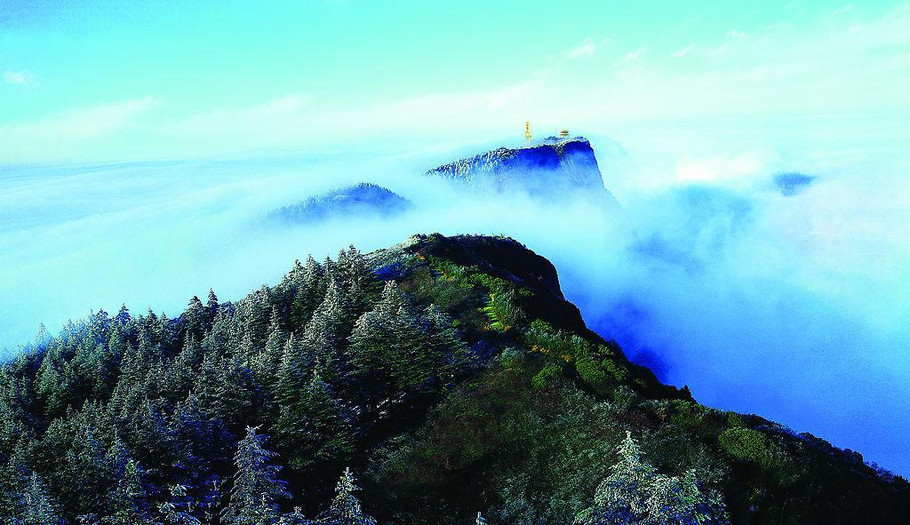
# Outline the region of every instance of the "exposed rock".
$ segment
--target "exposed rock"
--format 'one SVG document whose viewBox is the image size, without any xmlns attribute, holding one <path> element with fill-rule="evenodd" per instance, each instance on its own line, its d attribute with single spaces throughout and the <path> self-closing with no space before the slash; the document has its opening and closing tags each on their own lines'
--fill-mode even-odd
<svg viewBox="0 0 910 525">
<path fill-rule="evenodd" d="M 522 190 L 538 195 L 571 190 L 597 191 L 607 193 L 593 149 L 587 139 L 580 137 L 561 139 L 554 136 L 539 143 L 521 148 L 500 148 L 472 157 L 461 159 L 430 170 L 426 174 L 440 176 L 474 185 L 489 186 L 499 191 Z"/>
</svg>

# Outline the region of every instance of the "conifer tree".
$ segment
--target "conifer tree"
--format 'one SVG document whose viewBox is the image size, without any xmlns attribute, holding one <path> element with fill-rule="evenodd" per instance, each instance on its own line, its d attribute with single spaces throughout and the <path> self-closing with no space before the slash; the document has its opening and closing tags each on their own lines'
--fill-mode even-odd
<svg viewBox="0 0 910 525">
<path fill-rule="evenodd" d="M 110 495 L 116 483 L 116 475 L 101 443 L 97 438 L 97 431 L 90 426 L 81 422 L 69 420 L 60 420 L 60 425 L 50 427 L 43 440 L 59 466 L 53 477 L 47 476 L 46 481 L 56 495 L 61 498 L 61 503 L 78 513 L 96 513 L 109 507 Z M 67 490 L 71 487 L 79 487 L 78 491 Z M 60 450 L 64 451 L 61 458 Z"/>
<path fill-rule="evenodd" d="M 169 500 L 159 504 L 158 511 L 164 521 L 164 525 L 201 525 L 200 520 L 195 517 L 192 512 L 195 507 L 195 503 L 190 500 L 187 495 L 187 487 L 178 484 L 171 487 Z"/>
<path fill-rule="evenodd" d="M 177 457 L 173 464 L 176 480 L 188 499 L 192 496 L 195 508 L 205 511 L 210 511 L 219 503 L 222 478 L 216 471 L 216 467 L 230 461 L 232 454 L 233 440 L 220 420 L 211 418 L 201 410 L 195 397 L 191 395 L 176 406 L 170 430 L 176 441 L 182 445 L 177 452 Z M 173 493 L 171 501 L 177 504 L 176 497 Z"/>
<path fill-rule="evenodd" d="M 273 308 L 269 331 L 263 350 L 254 356 L 251 363 L 251 368 L 258 383 L 268 389 L 272 390 L 277 380 L 283 352 L 287 338 L 286 332 L 282 329 L 277 309 Z"/>
<path fill-rule="evenodd" d="M 235 328 L 235 319 L 230 313 L 219 309 L 214 318 L 211 328 L 202 341 L 201 345 L 205 353 L 217 356 L 222 356 L 228 353 L 233 331 Z"/>
<path fill-rule="evenodd" d="M 288 338 L 283 349 L 279 366 L 277 382 L 275 386 L 275 398 L 281 406 L 289 406 L 296 398 L 298 393 L 304 386 L 306 379 L 306 371 L 311 364 L 310 357 L 301 348 L 293 332 Z"/>
<path fill-rule="evenodd" d="M 326 380 L 334 384 L 342 384 L 348 373 L 348 363 L 343 353 L 345 337 L 350 331 L 353 320 L 350 307 L 344 290 L 335 280 L 331 280 L 329 284 L 324 298 L 313 314 L 303 333 L 301 342 L 304 347 L 312 350 L 315 357 L 319 358 L 323 364 L 323 375 Z"/>
<path fill-rule="evenodd" d="M 340 403 L 333 397 L 331 388 L 320 378 L 318 365 L 314 369 L 310 380 L 289 403 L 281 407 L 281 412 L 275 427 L 278 439 L 291 467 L 298 470 L 313 468 L 322 469 L 334 467 L 338 463 L 347 460 L 353 448 L 353 440 L 349 423 L 343 418 Z"/>
<path fill-rule="evenodd" d="M 616 524 L 643 525 L 725 525 L 730 522 L 720 497 L 702 487 L 691 469 L 682 477 L 666 476 L 658 473 L 642 456 L 640 448 L 628 431 L 626 437 L 617 449 L 619 460 L 611 469 L 610 474 L 595 491 L 594 506 L 580 513 L 575 520 L 576 525 L 612 525 Z"/>
<path fill-rule="evenodd" d="M 232 525 L 270 525 L 278 523 L 280 516 L 278 501 L 291 496 L 286 488 L 286 483 L 277 477 L 281 467 L 271 464 L 275 454 L 265 448 L 266 436 L 257 433 L 256 428 L 247 427 L 246 435 L 239 443 L 234 459 L 236 471 L 229 505 L 222 514 L 223 522 Z"/>
<path fill-rule="evenodd" d="M 322 300 L 325 294 L 327 283 L 324 268 L 312 256 L 308 256 L 304 265 L 299 282 L 295 282 L 296 286 L 290 311 L 290 324 L 296 330 L 302 329 L 309 320 L 313 312 Z"/>
<path fill-rule="evenodd" d="M 378 281 L 373 274 L 369 264 L 363 254 L 352 245 L 346 250 L 341 250 L 338 255 L 337 268 L 338 279 L 347 293 L 349 303 L 355 315 L 359 314 L 366 310 L 371 296 L 376 288 Z"/>
<path fill-rule="evenodd" d="M 43 483 L 37 473 L 31 472 L 26 483 L 25 491 L 21 498 L 21 508 L 19 519 L 13 523 L 20 525 L 56 525 L 64 523 L 56 509 L 56 505 L 53 499 L 48 493 Z"/>
<path fill-rule="evenodd" d="M 356 373 L 357 383 L 368 402 L 375 407 L 389 397 L 393 391 L 414 392 L 427 389 L 440 374 L 444 363 L 443 349 L 440 345 L 432 344 L 431 323 L 421 323 L 419 319 L 411 310 L 407 300 L 394 282 L 389 281 L 385 287 L 379 300 L 372 310 L 362 315 L 356 322 L 350 338 L 348 359 Z"/>
<path fill-rule="evenodd" d="M 295 259 L 291 269 L 283 278 L 281 283 L 286 292 L 290 292 L 289 297 L 292 298 L 296 295 L 296 292 L 300 287 L 304 286 L 305 268 L 299 259 Z"/>
<path fill-rule="evenodd" d="M 346 468 L 336 486 L 336 494 L 328 510 L 321 514 L 315 522 L 319 525 L 376 525 L 376 519 L 363 512 L 360 502 L 354 494 L 359 488 L 356 484 L 356 480 L 349 468 Z"/>
<path fill-rule="evenodd" d="M 123 328 L 130 322 L 131 318 L 129 310 L 125 304 L 122 304 L 120 309 L 117 314 L 113 319 L 113 326 L 117 328 Z"/>
<path fill-rule="evenodd" d="M 279 525 L 312 525 L 315 523 L 304 516 L 300 507 L 295 507 L 292 512 L 285 514 L 279 521 Z"/>
<path fill-rule="evenodd" d="M 211 287 L 207 295 L 206 312 L 207 326 L 211 326 L 212 323 L 219 312 L 220 308 L 220 304 L 217 296 Z"/>
<path fill-rule="evenodd" d="M 154 525 L 150 512 L 149 494 L 142 467 L 134 459 L 130 457 L 121 443 L 116 443 L 108 455 L 117 483 L 110 495 L 110 511 L 108 515 L 102 518 L 101 523 L 105 525 Z"/>
<path fill-rule="evenodd" d="M 170 366 L 165 369 L 162 392 L 168 399 L 175 401 L 186 397 L 196 380 L 196 371 L 201 363 L 203 351 L 201 346 L 190 333 L 186 338 L 182 349 L 175 357 Z"/>
</svg>

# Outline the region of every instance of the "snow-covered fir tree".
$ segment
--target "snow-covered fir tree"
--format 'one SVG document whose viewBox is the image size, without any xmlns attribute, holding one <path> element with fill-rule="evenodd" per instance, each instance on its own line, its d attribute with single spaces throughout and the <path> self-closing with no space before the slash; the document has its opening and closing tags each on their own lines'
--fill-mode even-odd
<svg viewBox="0 0 910 525">
<path fill-rule="evenodd" d="M 236 471 L 230 496 L 230 503 L 222 514 L 223 522 L 232 525 L 271 525 L 277 523 L 280 517 L 279 500 L 290 497 L 285 484 L 277 475 L 282 468 L 271 463 L 276 454 L 264 448 L 267 436 L 258 434 L 256 428 L 248 426 L 246 435 L 240 442 L 234 458 Z"/>
<path fill-rule="evenodd" d="M 348 467 L 342 475 L 336 486 L 336 494 L 328 510 L 321 514 L 315 523 L 319 525 L 377 525 L 376 520 L 362 510 L 360 500 L 353 494 L 360 489 L 356 484 L 356 479 Z"/>
<path fill-rule="evenodd" d="M 626 437 L 617 448 L 619 460 L 612 468 L 610 474 L 598 487 L 595 493 L 594 505 L 578 515 L 575 521 L 576 525 L 727 525 L 729 520 L 723 504 L 719 497 L 700 483 L 692 469 L 682 476 L 668 476 L 661 474 L 643 458 L 639 445 L 628 431 Z"/>
</svg>

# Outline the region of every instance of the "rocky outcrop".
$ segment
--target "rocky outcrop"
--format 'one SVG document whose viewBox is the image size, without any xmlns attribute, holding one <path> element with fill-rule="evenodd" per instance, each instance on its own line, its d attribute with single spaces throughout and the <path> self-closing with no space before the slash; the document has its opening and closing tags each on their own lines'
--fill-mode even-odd
<svg viewBox="0 0 910 525">
<path fill-rule="evenodd" d="M 521 190 L 536 194 L 550 194 L 565 190 L 605 191 L 603 179 L 593 149 L 588 140 L 582 137 L 562 139 L 551 137 L 537 144 L 520 148 L 500 148 L 475 156 L 458 160 L 429 170 L 427 174 L 485 187 L 491 187 L 499 191 Z"/>
</svg>

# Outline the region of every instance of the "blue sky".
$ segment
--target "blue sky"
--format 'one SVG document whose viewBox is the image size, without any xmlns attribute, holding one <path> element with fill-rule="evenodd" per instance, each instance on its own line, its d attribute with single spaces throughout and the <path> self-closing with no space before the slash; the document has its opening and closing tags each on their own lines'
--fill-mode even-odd
<svg viewBox="0 0 910 525">
<path fill-rule="evenodd" d="M 910 78 L 910 11 L 906 2 L 831 3 L 770 1 L 746 5 L 741 2 L 494 2 L 317 1 L 264 4 L 257 2 L 153 2 L 5 0 L 0 9 L 0 141 L 8 145 L 0 154 L 1 164 L 70 162 L 219 155 L 280 148 L 313 147 L 391 135 L 451 139 L 468 134 L 491 139 L 519 128 L 527 117 L 541 131 L 566 127 L 590 129 L 607 123 L 808 114 L 879 114 L 906 120 L 910 98 L 905 88 Z"/>
</svg>

